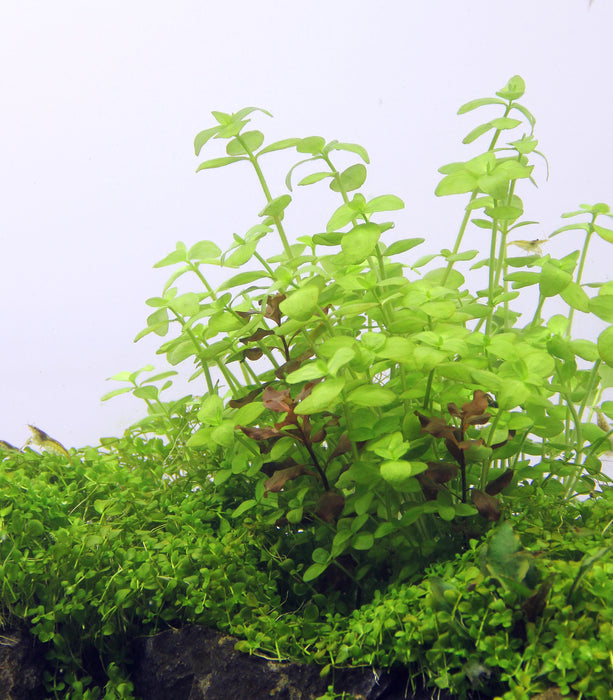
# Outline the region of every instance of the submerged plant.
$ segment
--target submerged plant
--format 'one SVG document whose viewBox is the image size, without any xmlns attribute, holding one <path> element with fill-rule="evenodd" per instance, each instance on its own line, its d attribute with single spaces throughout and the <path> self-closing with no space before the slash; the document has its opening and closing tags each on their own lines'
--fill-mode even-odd
<svg viewBox="0 0 613 700">
<path fill-rule="evenodd" d="M 181 243 L 155 267 L 176 267 L 159 296 L 146 301 L 154 309 L 137 339 L 151 332 L 166 339 L 159 350 L 173 367 L 189 361 L 196 367 L 190 379 L 202 382 L 204 395 L 163 403 L 154 379 L 169 382 L 170 371 L 137 385 L 137 373 L 115 376 L 132 384 L 107 396 L 129 390 L 147 401 L 150 415 L 138 427 L 169 439 L 181 470 L 204 472 L 219 488 L 238 483 L 249 494 L 237 504 L 232 516 L 258 528 L 267 554 L 287 572 L 297 595 L 327 572 L 320 585 L 328 589 L 351 583 L 355 592 L 388 577 L 402 580 L 422 568 L 421 560 L 446 544 L 459 548 L 506 512 L 520 512 L 536 493 L 545 492 L 563 503 L 609 480 L 601 471 L 601 455 L 611 448 L 613 402 L 602 400 L 602 390 L 613 385 L 613 329 L 608 325 L 595 342 L 571 336 L 574 312 L 593 314 L 609 324 L 613 319 L 613 283 L 585 285 L 583 274 L 593 234 L 613 244 L 613 231 L 600 223 L 612 215 L 607 204 L 585 205 L 565 217 L 585 217 L 552 233 L 583 233 L 582 247 L 559 258 L 543 251 L 545 240 L 514 239 L 516 230 L 535 223 L 525 219 L 519 188 L 533 181 L 533 154 L 538 155 L 534 116 L 521 102 L 525 82 L 517 75 L 494 97 L 470 101 L 458 113 L 497 107 L 502 114 L 474 128 L 463 141 L 468 144 L 490 134 L 487 149 L 472 159 L 443 166 L 436 195 L 470 195 L 453 249 L 414 258 L 411 251 L 425 239 L 394 237 L 388 215 L 405 204 L 392 193 L 369 198 L 360 192 L 367 175 L 368 154 L 362 146 L 311 136 L 264 144 L 264 133 L 247 128 L 256 107 L 232 113 L 212 112 L 217 124 L 196 135 L 196 154 L 215 140 L 226 141 L 226 155 L 202 161 L 199 172 L 241 163 L 252 167 L 266 200 L 256 223 L 224 252 L 213 242 Z M 297 186 L 322 186 L 325 181 L 341 200 L 321 231 L 292 240 L 284 224 L 298 170 L 306 170 Z M 286 175 L 287 192 L 272 194 L 262 167 L 272 153 L 293 148 L 302 157 Z M 472 291 L 459 267 L 468 262 L 487 271 L 487 286 Z M 237 271 L 215 288 L 205 271 L 210 265 Z M 521 290 L 532 286 L 538 291 L 534 314 L 528 315 Z M 545 317 L 551 299 L 564 302 L 569 312 Z M 200 283 L 202 291 L 180 291 L 178 283 L 188 276 Z M 355 156 L 356 162 L 341 170 L 335 162 L 340 151 Z M 483 237 L 472 250 L 462 249 L 467 235 Z M 519 246 L 524 255 L 509 255 L 510 245 Z M 278 252 L 270 252 L 276 237 Z"/>
</svg>

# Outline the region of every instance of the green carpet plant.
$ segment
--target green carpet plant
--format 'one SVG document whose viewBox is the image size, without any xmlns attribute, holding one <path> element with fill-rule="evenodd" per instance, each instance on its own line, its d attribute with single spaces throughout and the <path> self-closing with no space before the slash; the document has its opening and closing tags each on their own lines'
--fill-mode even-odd
<svg viewBox="0 0 613 700">
<path fill-rule="evenodd" d="M 515 75 L 495 97 L 468 101 L 459 114 L 481 110 L 497 115 L 472 129 L 463 143 L 485 142 L 485 149 L 468 160 L 443 166 L 436 194 L 468 197 L 453 248 L 417 255 L 425 239 L 398 237 L 391 218 L 405 203 L 394 194 L 366 195 L 368 154 L 360 145 L 311 136 L 268 143 L 250 120 L 271 115 L 257 108 L 213 114 L 215 124 L 195 136 L 196 154 L 223 143 L 226 154 L 202 160 L 198 172 L 231 166 L 252 168 L 266 201 L 252 227 L 222 251 L 212 240 L 181 243 L 155 266 L 172 270 L 138 338 L 154 333 L 163 340 L 158 352 L 175 368 L 156 373 L 152 366 L 113 377 L 124 385 L 104 397 L 130 392 L 146 403 L 146 415 L 119 438 L 104 438 L 99 447 L 52 454 L 7 450 L 0 466 L 2 605 L 5 622 L 24 621 L 50 651 L 49 697 L 131 698 L 129 637 L 195 621 L 233 633 L 248 653 L 320 663 L 324 674 L 344 665 L 407 666 L 414 678 L 465 697 L 526 698 L 553 687 L 573 697 L 612 698 L 613 675 L 612 508 L 610 480 L 602 469 L 604 455 L 611 450 L 613 402 L 605 398 L 613 380 L 613 282 L 584 281 L 594 238 L 613 244 L 612 213 L 606 204 L 582 205 L 547 239 L 528 239 L 520 190 L 534 185 L 534 167 L 540 158 L 533 116 L 523 104 L 524 80 Z M 289 213 L 302 188 L 327 186 L 338 196 L 338 207 L 310 235 L 290 236 Z M 281 192 L 272 192 L 265 171 L 278 150 L 298 153 Z M 168 399 L 174 375 L 185 366 L 196 389 L 194 395 Z M 576 315 L 596 320 L 597 339 L 577 338 L 574 331 Z M 221 285 L 211 284 L 210 269 L 229 271 Z"/>
</svg>

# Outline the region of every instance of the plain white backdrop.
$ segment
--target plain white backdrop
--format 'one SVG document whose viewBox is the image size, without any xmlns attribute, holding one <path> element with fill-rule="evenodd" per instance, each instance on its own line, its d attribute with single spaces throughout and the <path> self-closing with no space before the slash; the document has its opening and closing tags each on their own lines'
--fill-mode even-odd
<svg viewBox="0 0 613 700">
<path fill-rule="evenodd" d="M 425 236 L 419 255 L 453 245 L 466 197 L 435 198 L 438 166 L 478 154 L 480 145 L 462 146 L 461 138 L 490 114 L 455 115 L 459 106 L 470 99 L 492 95 L 517 73 L 528 83 L 523 102 L 537 117 L 536 135 L 552 169 L 548 182 L 543 164 L 534 171 L 540 187 L 521 190 L 528 218 L 541 221 L 523 237 L 542 238 L 564 223 L 559 216 L 583 203 L 612 203 L 611 87 L 613 7 L 610 0 L 535 0 L 496 1 L 312 0 L 306 3 L 237 0 L 229 4 L 184 0 L 168 3 L 149 0 L 2 0 L 0 7 L 0 297 L 2 328 L 0 375 L 0 438 L 20 446 L 29 435 L 26 423 L 37 425 L 67 446 L 96 445 L 100 436 L 119 434 L 144 412 L 140 401 L 126 396 L 101 404 L 100 396 L 116 387 L 105 379 L 151 362 L 163 369 L 154 336 L 132 344 L 151 310 L 143 301 L 159 293 L 170 269 L 151 269 L 180 239 L 189 245 L 207 238 L 226 248 L 233 232 L 243 233 L 256 222 L 264 200 L 251 173 L 241 166 L 195 174 L 201 159 L 223 155 L 220 142 L 209 144 L 199 159 L 192 152 L 195 133 L 212 125 L 211 110 L 234 111 L 244 106 L 260 106 L 276 117 L 254 116 L 254 127 L 263 130 L 268 140 L 315 134 L 362 144 L 371 156 L 366 196 L 393 193 L 403 198 L 407 207 L 395 217 L 397 237 Z M 292 237 L 320 231 L 338 202 L 324 184 L 295 192 L 298 207 L 287 224 Z M 611 279 L 612 249 L 598 238 L 583 281 Z M 293 158 L 285 152 L 266 162 L 275 195 L 283 194 L 283 178 Z M 570 237 L 558 236 L 546 248 L 562 255 L 579 247 Z M 465 238 L 465 248 L 480 248 L 483 240 L 475 227 Z M 593 338 L 599 329 L 586 325 L 581 335 Z"/>
</svg>

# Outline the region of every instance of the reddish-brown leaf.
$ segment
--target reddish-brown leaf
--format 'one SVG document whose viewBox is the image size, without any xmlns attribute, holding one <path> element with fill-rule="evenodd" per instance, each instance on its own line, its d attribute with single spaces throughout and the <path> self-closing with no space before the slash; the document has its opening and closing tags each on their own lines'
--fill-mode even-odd
<svg viewBox="0 0 613 700">
<path fill-rule="evenodd" d="M 472 401 L 462 404 L 462 411 L 467 417 L 470 416 L 480 415 L 484 413 L 489 406 L 488 395 L 483 390 L 475 390 L 473 393 L 473 397 Z"/>
<path fill-rule="evenodd" d="M 267 298 L 264 316 L 274 321 L 278 325 L 280 325 L 281 319 L 281 313 L 279 307 L 280 303 L 286 299 L 286 294 L 277 294 L 275 295 L 269 295 Z"/>
<path fill-rule="evenodd" d="M 506 439 L 498 443 L 491 445 L 491 449 L 496 449 L 506 444 L 507 442 L 515 437 L 516 431 L 512 429 L 508 431 L 508 434 Z"/>
<path fill-rule="evenodd" d="M 420 485 L 425 499 L 428 501 L 436 500 L 439 491 L 441 487 L 436 483 L 424 472 L 423 473 L 417 474 L 416 478 Z"/>
<path fill-rule="evenodd" d="M 329 524 L 337 521 L 344 507 L 345 500 L 344 495 L 328 491 L 321 495 L 318 501 L 316 515 Z"/>
<path fill-rule="evenodd" d="M 262 387 L 258 387 L 250 392 L 245 396 L 241 398 L 233 399 L 228 402 L 228 406 L 232 408 L 239 408 L 247 404 L 252 402 L 262 391 Z"/>
<path fill-rule="evenodd" d="M 245 344 L 249 342 L 257 342 L 270 335 L 274 335 L 274 331 L 267 329 L 259 328 L 250 336 L 240 339 L 241 343 Z"/>
<path fill-rule="evenodd" d="M 240 425 L 235 427 L 241 430 L 246 436 L 256 440 L 265 440 L 273 437 L 277 437 L 280 435 L 280 431 L 275 428 L 269 427 L 265 427 L 261 428 L 257 427 L 240 426 Z"/>
<path fill-rule="evenodd" d="M 478 415 L 472 416 L 468 419 L 467 424 L 472 425 L 479 425 L 488 423 L 491 417 L 491 415 L 487 413 Z"/>
<path fill-rule="evenodd" d="M 260 359 L 263 355 L 263 351 L 259 348 L 250 348 L 243 350 L 242 355 L 243 355 L 243 359 L 247 359 L 251 361 L 255 361 Z"/>
<path fill-rule="evenodd" d="M 482 437 L 477 439 L 465 440 L 457 443 L 458 447 L 462 450 L 467 450 L 474 446 L 482 446 L 486 444 Z"/>
<path fill-rule="evenodd" d="M 265 498 L 268 492 L 280 492 L 288 481 L 292 480 L 305 473 L 312 474 L 304 465 L 296 465 L 275 471 L 271 477 L 264 482 L 265 490 Z"/>
<path fill-rule="evenodd" d="M 508 469 L 499 476 L 493 480 L 488 483 L 485 490 L 487 494 L 492 496 L 499 493 L 511 483 L 513 476 L 514 472 L 512 469 Z"/>
<path fill-rule="evenodd" d="M 334 449 L 331 454 L 329 459 L 331 460 L 346 453 L 352 451 L 351 442 L 345 432 L 340 437 Z"/>
<path fill-rule="evenodd" d="M 492 521 L 498 521 L 500 517 L 499 503 L 497 499 L 490 495 L 478 489 L 471 489 L 471 498 L 472 502 L 477 509 L 480 515 Z"/>
<path fill-rule="evenodd" d="M 462 417 L 462 413 L 455 403 L 452 402 L 447 404 L 447 409 L 448 411 L 451 416 L 460 418 Z"/>
<path fill-rule="evenodd" d="M 272 387 L 267 387 L 264 392 L 262 400 L 264 407 L 275 412 L 286 412 L 290 411 L 294 404 L 291 398 L 289 389 L 277 390 Z"/>
<path fill-rule="evenodd" d="M 434 482 L 439 484 L 448 482 L 449 481 L 457 476 L 459 468 L 456 464 L 441 462 L 428 462 L 428 467 L 424 474 Z"/>
</svg>

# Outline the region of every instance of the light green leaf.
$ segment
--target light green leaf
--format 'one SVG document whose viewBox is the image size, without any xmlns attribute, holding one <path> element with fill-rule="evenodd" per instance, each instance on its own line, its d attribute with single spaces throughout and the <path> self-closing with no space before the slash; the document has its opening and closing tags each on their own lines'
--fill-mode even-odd
<svg viewBox="0 0 613 700">
<path fill-rule="evenodd" d="M 531 393 L 529 388 L 522 382 L 516 379 L 510 378 L 506 378 L 502 380 L 500 387 L 496 391 L 496 400 L 501 410 L 509 410 L 521 405 L 527 401 Z"/>
<path fill-rule="evenodd" d="M 301 153 L 309 153 L 315 155 L 322 153 L 325 145 L 325 138 L 318 136 L 311 136 L 299 140 L 296 146 L 296 150 Z"/>
<path fill-rule="evenodd" d="M 248 272 L 239 273 L 220 285 L 217 291 L 219 292 L 237 286 L 241 286 L 258 280 L 263 282 L 270 276 L 264 271 L 246 271 Z"/>
<path fill-rule="evenodd" d="M 147 317 L 147 324 L 148 330 L 152 331 L 157 335 L 161 337 L 165 336 L 167 334 L 169 326 L 168 313 L 166 308 L 160 308 Z"/>
<path fill-rule="evenodd" d="M 187 256 L 190 260 L 196 260 L 200 261 L 209 260 L 215 260 L 221 255 L 221 251 L 215 243 L 204 240 L 206 241 L 201 241 L 193 245 L 188 251 Z"/>
<path fill-rule="evenodd" d="M 224 407 L 223 400 L 218 395 L 213 394 L 207 396 L 202 399 L 200 407 L 197 414 L 199 420 L 209 425 L 221 425 Z"/>
<path fill-rule="evenodd" d="M 330 184 L 330 189 L 336 192 L 343 190 L 346 192 L 352 191 L 360 188 L 364 183 L 367 176 L 367 172 L 365 166 L 361 164 L 355 164 L 344 170 L 340 175 L 340 185 L 335 178 Z"/>
<path fill-rule="evenodd" d="M 216 126 L 199 132 L 195 138 L 194 143 L 195 155 L 198 156 L 202 148 L 211 138 L 217 134 L 219 130 L 219 126 Z"/>
<path fill-rule="evenodd" d="M 300 139 L 296 138 L 287 138 L 270 144 L 259 151 L 258 157 L 266 153 L 275 151 L 282 150 L 294 147 L 299 143 Z"/>
<path fill-rule="evenodd" d="M 153 268 L 158 268 L 174 264 L 181 262 L 187 262 L 187 251 L 186 246 L 181 242 L 176 243 L 176 250 L 172 252 L 160 261 L 154 264 Z"/>
<path fill-rule="evenodd" d="M 404 201 L 395 195 L 382 195 L 372 199 L 365 204 L 364 211 L 365 213 L 369 214 L 377 212 L 398 210 L 404 208 Z"/>
<path fill-rule="evenodd" d="M 550 263 L 544 263 L 539 283 L 541 294 L 546 297 L 554 296 L 560 293 L 569 285 L 572 280 L 572 275 L 568 272 Z"/>
<path fill-rule="evenodd" d="M 319 288 L 313 284 L 307 284 L 291 293 L 279 306 L 280 310 L 291 319 L 302 322 L 306 321 L 312 317 L 316 310 L 319 294 Z"/>
<path fill-rule="evenodd" d="M 339 395 L 344 387 L 345 381 L 343 377 L 338 377 L 327 379 L 315 386 L 310 395 L 300 402 L 294 412 L 299 415 L 308 415 L 326 410 L 330 410 L 335 403 Z"/>
<path fill-rule="evenodd" d="M 580 285 L 571 281 L 566 288 L 561 291 L 560 295 L 565 302 L 571 307 L 580 311 L 586 313 L 590 310 L 589 307 L 590 300 L 588 296 Z"/>
<path fill-rule="evenodd" d="M 249 152 L 253 153 L 255 151 L 260 147 L 264 140 L 264 135 L 259 131 L 255 130 L 245 132 L 227 144 L 226 151 L 229 156 L 238 156 L 247 154 Z"/>
<path fill-rule="evenodd" d="M 266 410 L 261 400 L 256 402 L 249 403 L 240 407 L 232 417 L 232 421 L 237 425 L 250 425 L 259 418 L 261 414 Z"/>
<path fill-rule="evenodd" d="M 319 172 L 308 175 L 298 182 L 298 186 L 304 186 L 312 184 L 322 180 L 326 178 L 332 178 L 333 174 L 329 172 Z"/>
<path fill-rule="evenodd" d="M 198 297 L 195 293 L 189 292 L 174 298 L 169 304 L 169 308 L 182 316 L 192 316 L 198 313 L 200 309 Z"/>
<path fill-rule="evenodd" d="M 423 238 L 412 238 L 408 239 L 404 239 L 397 241 L 393 243 L 385 250 L 384 255 L 386 256 L 390 256 L 403 253 L 419 245 L 426 240 Z"/>
<path fill-rule="evenodd" d="M 610 243 L 613 243 L 613 230 L 594 224 L 594 229 L 599 236 L 604 240 Z"/>
<path fill-rule="evenodd" d="M 274 217 L 279 216 L 290 203 L 292 199 L 290 195 L 286 194 L 278 197 L 270 201 L 259 214 L 259 216 L 270 216 Z"/>
<path fill-rule="evenodd" d="M 613 367 L 613 326 L 610 326 L 601 333 L 598 338 L 598 349 L 601 359 L 609 365 Z"/>
<path fill-rule="evenodd" d="M 361 406 L 368 407 L 375 407 L 384 406 L 389 404 L 396 400 L 396 393 L 377 384 L 371 384 L 358 387 L 350 392 L 347 397 L 348 402 Z"/>
<path fill-rule="evenodd" d="M 220 157 L 205 161 L 198 166 L 196 172 L 207 169 L 219 168 L 229 164 L 241 161 L 248 160 L 247 158 L 243 157 Z"/>
<path fill-rule="evenodd" d="M 505 102 L 499 99 L 493 98 L 481 98 L 479 99 L 471 100 L 460 107 L 458 111 L 458 115 L 464 114 L 478 108 L 482 106 L 496 104 L 505 105 Z"/>
<path fill-rule="evenodd" d="M 369 164 L 370 162 L 368 154 L 366 150 L 362 146 L 358 144 L 348 143 L 343 143 L 336 141 L 331 141 L 326 147 L 326 151 L 339 150 L 343 150 L 348 152 L 352 152 L 360 156 L 365 163 Z"/>
<path fill-rule="evenodd" d="M 521 76 L 515 74 L 508 82 L 504 88 L 496 92 L 497 95 L 502 98 L 508 100 L 516 100 L 523 96 L 525 92 L 525 82 Z"/>
<path fill-rule="evenodd" d="M 325 362 L 321 360 L 316 361 L 305 365 L 293 372 L 289 373 L 286 377 L 286 381 L 291 384 L 309 381 L 323 377 L 329 372 Z"/>
<path fill-rule="evenodd" d="M 589 362 L 594 362 L 599 358 L 598 347 L 593 341 L 578 339 L 570 342 L 571 349 L 576 355 Z"/>
<path fill-rule="evenodd" d="M 613 323 L 613 295 L 609 294 L 608 295 L 600 294 L 598 296 L 589 300 L 589 311 L 606 322 Z"/>
<path fill-rule="evenodd" d="M 381 228 L 377 224 L 371 223 L 366 223 L 356 226 L 341 238 L 341 247 L 343 251 L 343 260 L 348 264 L 355 264 L 363 262 L 365 258 L 372 254 L 377 243 L 381 235 Z"/>
<path fill-rule="evenodd" d="M 471 192 L 477 188 L 478 184 L 478 178 L 466 170 L 463 170 L 458 172 L 445 176 L 436 187 L 435 192 L 435 196 L 445 196 L 455 194 L 462 194 Z"/>
</svg>

